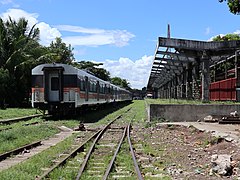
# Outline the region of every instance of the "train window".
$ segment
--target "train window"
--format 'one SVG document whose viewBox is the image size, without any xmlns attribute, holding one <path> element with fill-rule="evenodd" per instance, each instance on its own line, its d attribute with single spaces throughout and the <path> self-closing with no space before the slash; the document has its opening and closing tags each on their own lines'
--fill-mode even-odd
<svg viewBox="0 0 240 180">
<path fill-rule="evenodd" d="M 97 90 L 97 88 L 96 83 L 91 81 L 90 84 L 90 86 L 89 91 L 92 92 L 96 92 Z"/>
<path fill-rule="evenodd" d="M 85 82 L 82 78 L 80 81 L 80 90 L 85 91 Z"/>
<path fill-rule="evenodd" d="M 104 84 L 100 84 L 100 88 L 99 92 L 103 94 L 105 93 L 105 85 Z"/>
<path fill-rule="evenodd" d="M 42 88 L 43 86 L 43 76 L 41 75 L 33 75 L 32 78 L 32 87 L 38 88 Z"/>
<path fill-rule="evenodd" d="M 89 91 L 92 92 L 93 87 L 92 89 L 92 84 L 93 83 L 89 82 Z"/>
<path fill-rule="evenodd" d="M 64 75 L 64 87 L 76 87 L 77 85 L 77 76 L 75 75 Z"/>
<path fill-rule="evenodd" d="M 59 90 L 59 78 L 57 77 L 52 77 L 51 80 L 51 89 L 52 91 L 56 91 Z"/>
</svg>

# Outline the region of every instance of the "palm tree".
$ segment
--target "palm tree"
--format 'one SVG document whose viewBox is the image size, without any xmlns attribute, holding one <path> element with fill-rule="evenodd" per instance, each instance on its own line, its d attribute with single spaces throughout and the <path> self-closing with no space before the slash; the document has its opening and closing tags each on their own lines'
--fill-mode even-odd
<svg viewBox="0 0 240 180">
<path fill-rule="evenodd" d="M 3 87 L 9 87 L 4 90 L 0 90 L 1 91 L 8 91 L 6 98 L 8 103 L 17 105 L 17 103 L 21 102 L 24 97 L 23 91 L 27 88 L 24 82 L 20 81 L 24 77 L 24 73 L 27 73 L 26 69 L 22 69 L 20 76 L 18 70 L 20 66 L 21 66 L 26 62 L 33 58 L 30 50 L 32 45 L 37 43 L 39 39 L 39 29 L 35 28 L 35 25 L 29 29 L 27 20 L 21 17 L 18 21 L 12 20 L 9 16 L 9 18 L 5 23 L 1 18 L 0 21 L 0 68 L 3 70 L 1 71 L 9 74 L 9 80 L 4 82 L 8 84 Z"/>
</svg>

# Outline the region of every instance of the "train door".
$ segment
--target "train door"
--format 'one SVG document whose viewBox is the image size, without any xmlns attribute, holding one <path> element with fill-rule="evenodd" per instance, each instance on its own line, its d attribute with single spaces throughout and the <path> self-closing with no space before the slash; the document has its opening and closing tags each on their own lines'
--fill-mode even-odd
<svg viewBox="0 0 240 180">
<path fill-rule="evenodd" d="M 49 82 L 48 80 L 49 86 L 49 93 L 48 91 L 49 97 L 49 101 L 53 102 L 53 101 L 57 102 L 55 101 L 60 101 L 60 80 L 59 75 L 56 71 L 55 73 L 50 73 L 49 76 Z"/>
<path fill-rule="evenodd" d="M 63 97 L 63 88 L 62 84 L 63 72 L 63 68 L 59 67 L 61 68 L 45 68 L 43 69 L 45 78 L 45 91 L 45 101 L 50 102 L 57 102 L 62 101 Z"/>
</svg>

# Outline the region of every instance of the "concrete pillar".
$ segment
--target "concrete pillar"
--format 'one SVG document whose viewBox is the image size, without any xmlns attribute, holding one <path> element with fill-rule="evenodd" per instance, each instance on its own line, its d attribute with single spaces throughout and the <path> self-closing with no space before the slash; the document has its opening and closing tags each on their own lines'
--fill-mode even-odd
<svg viewBox="0 0 240 180">
<path fill-rule="evenodd" d="M 169 81 L 168 84 L 168 99 L 171 99 L 171 81 Z"/>
<path fill-rule="evenodd" d="M 159 98 L 161 98 L 161 91 L 160 87 L 157 91 L 158 97 Z"/>
<path fill-rule="evenodd" d="M 181 86 L 182 82 L 181 79 L 181 75 L 177 77 L 177 98 L 180 99 L 181 97 Z"/>
<path fill-rule="evenodd" d="M 153 96 L 154 100 L 156 98 L 158 98 L 158 91 L 155 87 L 153 90 Z"/>
<path fill-rule="evenodd" d="M 216 64 L 214 62 L 213 71 L 213 81 L 211 82 L 216 82 Z"/>
<path fill-rule="evenodd" d="M 199 77 L 199 73 L 198 75 L 199 69 L 198 64 L 196 63 L 193 68 L 193 80 L 192 87 L 193 99 L 197 99 L 198 100 L 200 99 L 200 95 L 199 82 L 198 83 Z"/>
<path fill-rule="evenodd" d="M 174 79 L 174 88 L 175 86 L 174 93 L 174 98 L 177 99 L 178 97 L 178 78 L 177 75 Z"/>
<path fill-rule="evenodd" d="M 167 95 L 166 88 L 167 90 L 166 85 L 165 83 L 164 88 L 164 97 L 162 98 L 167 99 Z"/>
<path fill-rule="evenodd" d="M 210 79 L 210 70 L 209 63 L 210 65 L 209 61 L 210 61 L 208 56 L 207 56 L 206 52 L 204 52 L 202 58 L 202 102 L 204 103 L 208 103 L 210 100 L 209 95 Z"/>
<path fill-rule="evenodd" d="M 187 80 L 186 75 L 186 67 L 183 67 L 182 80 L 182 99 L 185 99 L 186 97 L 186 80 L 187 82 L 186 78 Z"/>
<path fill-rule="evenodd" d="M 159 88 L 158 91 L 158 95 L 159 93 L 158 97 L 161 98 L 162 88 Z"/>
<path fill-rule="evenodd" d="M 164 95 L 164 90 L 165 92 L 164 85 L 161 89 L 162 93 L 161 92 L 161 97 L 162 99 L 165 98 Z"/>
<path fill-rule="evenodd" d="M 192 68 L 193 70 L 192 62 L 189 62 L 187 66 L 187 70 L 186 74 L 187 72 L 187 76 L 186 91 L 186 98 L 188 99 L 192 99 L 193 95 L 191 94 L 193 93 L 192 90 Z"/>
</svg>

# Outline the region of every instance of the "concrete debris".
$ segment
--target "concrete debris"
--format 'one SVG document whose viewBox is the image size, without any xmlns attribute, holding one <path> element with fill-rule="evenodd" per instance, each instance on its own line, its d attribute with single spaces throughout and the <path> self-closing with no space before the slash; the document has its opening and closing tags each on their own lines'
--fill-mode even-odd
<svg viewBox="0 0 240 180">
<path fill-rule="evenodd" d="M 204 122 L 218 122 L 220 118 L 217 116 L 211 115 L 207 115 L 209 116 L 204 117 Z"/>
<path fill-rule="evenodd" d="M 230 155 L 224 154 L 220 155 L 214 154 L 216 155 L 212 155 L 211 160 L 212 167 L 210 171 L 210 175 L 212 172 L 216 173 L 221 176 L 227 176 L 232 174 L 233 167 L 231 166 L 232 156 Z"/>
<path fill-rule="evenodd" d="M 234 139 L 235 138 L 229 137 L 225 137 L 225 140 L 228 142 L 232 142 Z"/>
<path fill-rule="evenodd" d="M 238 117 L 238 112 L 236 111 L 233 112 L 232 113 L 231 111 L 230 116 L 234 117 Z"/>
<path fill-rule="evenodd" d="M 21 154 L 30 153 L 30 150 L 24 149 Z"/>
</svg>

